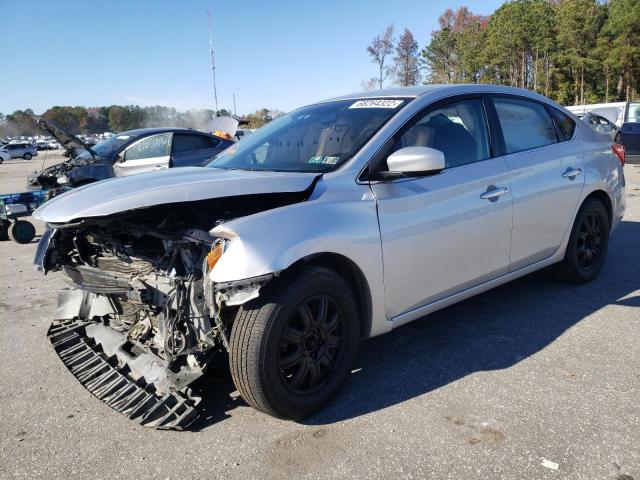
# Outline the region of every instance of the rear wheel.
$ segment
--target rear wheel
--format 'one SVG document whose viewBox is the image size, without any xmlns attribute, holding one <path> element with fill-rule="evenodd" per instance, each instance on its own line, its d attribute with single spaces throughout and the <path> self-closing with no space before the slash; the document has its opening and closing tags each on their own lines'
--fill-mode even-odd
<svg viewBox="0 0 640 480">
<path fill-rule="evenodd" d="M 27 244 L 31 242 L 36 235 L 36 231 L 34 226 L 30 222 L 23 220 L 16 220 L 10 228 L 10 235 L 13 240 L 17 243 L 23 244 Z"/>
<path fill-rule="evenodd" d="M 30 160 L 32 159 L 32 155 L 30 153 L 26 153 L 23 155 L 23 159 L 26 160 Z"/>
<path fill-rule="evenodd" d="M 360 334 L 356 303 L 350 288 L 343 278 L 332 270 L 316 267 L 306 267 L 263 289 L 260 297 L 242 306 L 237 314 L 230 338 L 230 364 L 233 380 L 243 398 L 254 408 L 276 417 L 290 419 L 300 419 L 321 409 L 334 395 L 346 379 L 357 350 Z"/>
<path fill-rule="evenodd" d="M 585 283 L 594 279 L 599 273 L 604 263 L 608 248 L 610 225 L 608 214 L 603 204 L 596 199 L 589 199 L 581 207 L 574 223 L 564 259 L 559 265 L 559 272 L 564 279 L 572 283 Z"/>
</svg>

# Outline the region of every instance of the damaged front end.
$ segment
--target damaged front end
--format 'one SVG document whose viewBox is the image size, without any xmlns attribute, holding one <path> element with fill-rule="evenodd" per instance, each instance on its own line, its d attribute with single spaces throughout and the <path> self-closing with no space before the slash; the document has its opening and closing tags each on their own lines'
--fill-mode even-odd
<svg viewBox="0 0 640 480">
<path fill-rule="evenodd" d="M 111 164 L 102 158 L 89 146 L 77 137 L 68 133 L 64 129 L 47 119 L 33 115 L 33 120 L 36 124 L 51 136 L 55 138 L 65 150 L 67 156 L 71 157 L 70 160 L 48 167 L 40 171 L 34 171 L 27 178 L 27 188 L 34 189 L 45 189 L 63 187 L 77 186 L 89 181 L 113 177 L 113 169 Z"/>
<path fill-rule="evenodd" d="M 207 275 L 225 251 L 227 240 L 213 237 L 207 232 L 224 221 L 305 200 L 309 191 L 302 192 L 258 194 L 151 206 L 100 217 L 82 219 L 60 224 L 52 224 L 40 242 L 35 261 L 37 268 L 45 272 L 61 271 L 70 288 L 59 293 L 57 311 L 48 335 L 57 353 L 68 368 L 89 391 L 109 405 L 142 425 L 158 428 L 183 429 L 196 419 L 198 398 L 192 394 L 188 386 L 199 378 L 218 355 L 226 356 L 228 335 L 238 306 L 257 295 L 259 290 L 273 275 L 222 284 L 213 284 Z"/>
</svg>

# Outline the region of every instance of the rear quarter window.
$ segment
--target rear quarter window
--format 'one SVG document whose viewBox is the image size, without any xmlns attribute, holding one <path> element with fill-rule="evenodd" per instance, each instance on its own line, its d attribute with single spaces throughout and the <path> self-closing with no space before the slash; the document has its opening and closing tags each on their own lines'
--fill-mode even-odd
<svg viewBox="0 0 640 480">
<path fill-rule="evenodd" d="M 558 128 L 558 133 L 560 137 L 560 141 L 566 141 L 571 139 L 575 130 L 576 124 L 574 120 L 569 116 L 558 110 L 554 108 L 550 108 L 555 121 Z"/>
<path fill-rule="evenodd" d="M 175 133 L 173 137 L 173 153 L 178 153 L 215 148 L 219 143 L 219 141 L 211 137 L 203 135 L 193 134 L 185 134 Z"/>
</svg>

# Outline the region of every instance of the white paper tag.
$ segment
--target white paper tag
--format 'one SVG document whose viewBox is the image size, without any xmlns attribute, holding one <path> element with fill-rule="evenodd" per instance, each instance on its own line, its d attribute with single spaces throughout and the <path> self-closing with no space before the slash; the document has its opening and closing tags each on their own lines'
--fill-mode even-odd
<svg viewBox="0 0 640 480">
<path fill-rule="evenodd" d="M 337 156 L 325 156 L 322 162 L 323 164 L 334 165 L 338 163 L 339 157 Z"/>
<path fill-rule="evenodd" d="M 356 102 L 349 107 L 350 109 L 369 108 L 379 108 L 394 109 L 403 103 L 403 100 L 376 99 L 371 99 L 369 100 L 361 100 Z"/>
</svg>

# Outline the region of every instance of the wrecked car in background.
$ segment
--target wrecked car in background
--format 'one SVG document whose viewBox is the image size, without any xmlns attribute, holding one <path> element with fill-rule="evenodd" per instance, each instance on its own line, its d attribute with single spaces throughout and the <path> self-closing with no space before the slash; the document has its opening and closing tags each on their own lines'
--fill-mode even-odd
<svg viewBox="0 0 640 480">
<path fill-rule="evenodd" d="M 485 85 L 415 87 L 347 96 L 305 107 L 280 117 L 214 158 L 207 168 L 184 168 L 111 180 L 75 189 L 48 202 L 34 214 L 49 225 L 36 252 L 35 264 L 42 272 L 61 271 L 72 288 L 61 292 L 49 337 L 61 360 L 87 389 L 113 408 L 144 425 L 160 428 L 185 428 L 196 418 L 198 393 L 193 384 L 217 358 L 227 359 L 234 383 L 248 405 L 279 418 L 299 419 L 322 409 L 348 377 L 360 339 L 378 335 L 458 301 L 557 262 L 562 276 L 575 283 L 593 280 L 605 262 L 609 232 L 620 222 L 624 209 L 622 165 L 603 136 L 574 121 L 561 107 L 532 91 Z"/>
<path fill-rule="evenodd" d="M 122 132 L 92 146 L 88 145 L 78 138 L 69 134 L 51 122 L 41 117 L 37 119 L 38 125 L 55 137 L 70 155 L 71 159 L 30 175 L 27 180 L 28 188 L 50 188 L 64 186 L 76 187 L 104 179 L 142 173 L 176 167 L 200 166 L 207 162 L 214 156 L 235 143 L 227 138 L 183 128 L 145 128 Z"/>
</svg>

